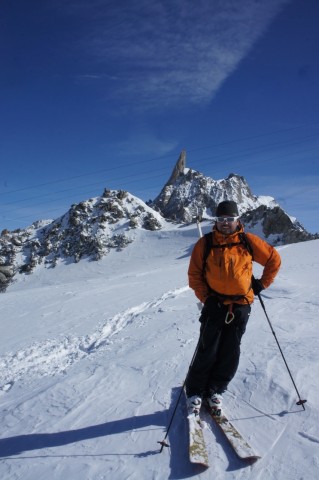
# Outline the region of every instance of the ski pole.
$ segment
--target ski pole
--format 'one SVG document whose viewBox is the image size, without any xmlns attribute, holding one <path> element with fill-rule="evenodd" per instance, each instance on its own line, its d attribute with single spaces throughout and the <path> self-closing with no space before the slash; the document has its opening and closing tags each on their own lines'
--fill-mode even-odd
<svg viewBox="0 0 319 480">
<path fill-rule="evenodd" d="M 280 352 L 285 364 L 293 384 L 299 399 L 299 401 L 295 403 L 302 406 L 304 411 L 305 410 L 305 406 L 304 405 L 307 401 L 306 399 L 302 400 L 301 398 L 298 390 L 289 368 L 286 360 L 276 335 L 266 310 L 264 303 L 260 294 L 259 292 L 258 297 L 260 302 L 263 309 L 269 325 L 272 333 L 273 334 L 277 344 Z"/>
<path fill-rule="evenodd" d="M 162 452 L 164 447 L 169 447 L 169 445 L 166 441 L 168 435 L 172 424 L 183 392 L 191 369 L 198 351 L 206 326 L 207 322 L 207 318 L 205 321 L 204 328 L 203 328 L 194 353 L 190 364 L 188 370 L 186 377 L 180 391 L 175 407 L 168 425 L 165 436 L 163 440 L 158 442 L 161 446 L 160 453 Z"/>
<path fill-rule="evenodd" d="M 204 326 L 200 334 L 200 336 L 194 353 L 190 364 L 188 370 L 186 377 L 183 384 L 172 415 L 169 423 L 167 428 L 165 436 L 163 440 L 158 442 L 161 446 L 160 453 L 162 452 L 164 447 L 169 447 L 169 445 L 166 441 L 169 432 L 172 424 L 183 392 L 192 366 L 194 362 L 196 356 L 205 330 L 206 328 L 207 320 L 206 318 Z M 198 230 L 199 235 L 200 239 L 203 235 L 200 223 L 201 219 L 201 215 L 199 214 L 198 207 L 197 209 L 196 222 Z M 203 304 L 199 304 L 198 306 L 201 311 L 202 305 Z"/>
</svg>

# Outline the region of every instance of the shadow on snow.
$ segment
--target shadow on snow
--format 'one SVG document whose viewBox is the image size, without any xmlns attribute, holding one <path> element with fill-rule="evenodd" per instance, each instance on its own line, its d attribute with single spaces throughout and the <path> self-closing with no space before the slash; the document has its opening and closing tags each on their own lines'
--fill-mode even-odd
<svg viewBox="0 0 319 480">
<path fill-rule="evenodd" d="M 87 440 L 110 436 L 126 432 L 142 429 L 149 429 L 154 426 L 163 427 L 163 432 L 154 430 L 159 439 L 154 436 L 154 447 L 164 438 L 167 427 L 180 392 L 180 387 L 172 389 L 172 399 L 170 409 L 149 414 L 117 420 L 73 430 L 50 433 L 33 433 L 0 439 L 0 458 L 6 458 L 18 456 L 24 453 L 49 448 L 58 447 Z M 167 439 L 171 449 L 164 448 L 162 461 L 167 463 L 167 452 L 170 451 L 170 479 L 184 479 L 200 474 L 204 469 L 189 462 L 188 451 L 188 427 L 184 413 L 186 409 L 184 396 L 178 408 Z M 160 453 L 160 444 L 157 449 L 136 453 L 117 453 L 93 454 L 90 456 L 125 455 L 131 455 L 137 458 L 143 458 Z M 234 470 L 242 468 L 242 462 L 229 458 L 229 469 Z M 70 454 L 61 456 L 82 456 Z M 220 440 L 217 436 L 218 444 Z M 53 456 L 48 453 L 48 457 Z"/>
</svg>

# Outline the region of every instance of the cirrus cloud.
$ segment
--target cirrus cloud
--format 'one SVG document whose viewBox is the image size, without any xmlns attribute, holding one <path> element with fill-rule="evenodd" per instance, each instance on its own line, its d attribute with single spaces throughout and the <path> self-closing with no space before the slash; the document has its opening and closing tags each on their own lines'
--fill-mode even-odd
<svg viewBox="0 0 319 480">
<path fill-rule="evenodd" d="M 192 104 L 200 105 L 209 103 L 223 83 L 235 70 L 275 17 L 290 0 L 223 0 L 202 0 L 195 2 L 191 0 L 160 1 L 150 0 L 142 0 L 134 5 L 130 2 L 118 3 L 110 2 L 107 11 L 99 1 L 87 5 L 87 14 L 94 13 L 95 18 L 89 36 L 85 41 L 85 49 L 95 61 L 95 66 L 115 79 L 105 85 L 105 95 L 108 100 L 122 100 L 133 103 L 143 108 L 154 108 Z"/>
</svg>

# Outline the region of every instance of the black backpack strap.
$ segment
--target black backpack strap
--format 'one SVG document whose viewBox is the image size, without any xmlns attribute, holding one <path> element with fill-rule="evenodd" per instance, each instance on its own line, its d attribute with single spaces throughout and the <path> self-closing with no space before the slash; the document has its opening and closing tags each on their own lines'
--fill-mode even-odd
<svg viewBox="0 0 319 480">
<path fill-rule="evenodd" d="M 204 234 L 205 244 L 205 246 L 203 260 L 203 275 L 205 278 L 205 275 L 207 259 L 213 246 L 213 233 L 211 232 Z"/>
<path fill-rule="evenodd" d="M 253 261 L 254 259 L 254 255 L 252 246 L 248 239 L 247 235 L 243 232 L 239 234 L 239 236 L 241 240 L 241 242 L 245 247 L 251 256 Z"/>
<path fill-rule="evenodd" d="M 253 261 L 254 261 L 254 255 L 252 246 L 248 239 L 247 235 L 243 232 L 239 234 L 241 240 L 243 244 L 248 251 L 251 256 Z M 252 279 L 253 281 L 254 276 L 252 274 Z M 251 288 L 252 286 L 252 282 L 251 283 Z"/>
</svg>

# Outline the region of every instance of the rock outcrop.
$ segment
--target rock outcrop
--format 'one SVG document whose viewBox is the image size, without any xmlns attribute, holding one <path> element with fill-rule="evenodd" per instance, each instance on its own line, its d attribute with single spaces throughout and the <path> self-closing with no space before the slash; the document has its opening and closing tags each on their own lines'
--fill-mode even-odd
<svg viewBox="0 0 319 480">
<path fill-rule="evenodd" d="M 210 219 L 214 217 L 218 203 L 224 200 L 234 200 L 238 205 L 242 221 L 246 225 L 246 229 L 261 235 L 270 243 L 277 245 L 315 239 L 319 237 L 318 233 L 314 235 L 307 232 L 299 222 L 288 215 L 271 196 L 254 196 L 245 178 L 232 172 L 226 179 L 216 180 L 205 176 L 199 172 L 186 167 L 186 154 L 184 150 L 180 156 L 170 178 L 154 201 L 148 202 L 150 206 L 159 212 L 168 220 L 185 223 L 193 222 L 195 218 Z"/>
</svg>

